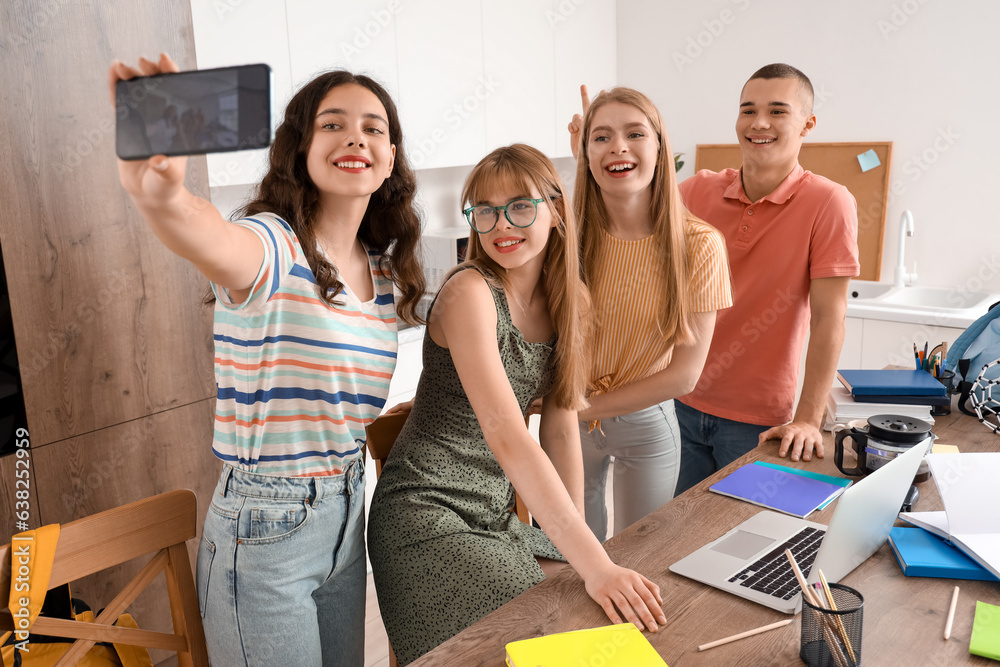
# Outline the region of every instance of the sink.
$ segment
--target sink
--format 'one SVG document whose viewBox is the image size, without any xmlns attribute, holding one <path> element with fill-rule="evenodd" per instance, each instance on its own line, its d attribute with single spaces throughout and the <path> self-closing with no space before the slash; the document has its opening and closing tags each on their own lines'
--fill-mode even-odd
<svg viewBox="0 0 1000 667">
<path fill-rule="evenodd" d="M 884 296 L 881 300 L 888 304 L 896 304 L 913 307 L 936 309 L 963 309 L 974 308 L 982 306 L 984 313 L 995 296 L 985 292 L 975 291 L 960 291 L 954 288 L 944 288 L 921 286 L 912 286 L 900 289 Z"/>
<path fill-rule="evenodd" d="M 883 283 L 859 280 L 851 280 L 848 293 L 849 299 L 873 299 L 881 297 L 894 289 L 893 285 L 889 283 Z"/>
<path fill-rule="evenodd" d="M 848 292 L 847 316 L 854 317 L 948 327 L 965 328 L 987 311 L 990 305 L 1000 300 L 1000 294 L 954 288 L 918 285 L 899 288 L 892 284 L 858 280 L 851 280 Z"/>
</svg>

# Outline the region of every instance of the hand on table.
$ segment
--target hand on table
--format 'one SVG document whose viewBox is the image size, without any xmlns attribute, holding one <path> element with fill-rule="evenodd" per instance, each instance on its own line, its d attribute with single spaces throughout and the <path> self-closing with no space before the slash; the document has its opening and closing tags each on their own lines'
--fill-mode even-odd
<svg viewBox="0 0 1000 667">
<path fill-rule="evenodd" d="M 658 625 L 665 625 L 666 618 L 662 608 L 662 600 L 658 586 L 639 573 L 612 563 L 585 581 L 586 589 L 588 593 L 604 610 L 610 620 L 614 623 L 631 622 L 639 628 L 657 632 Z"/>
<path fill-rule="evenodd" d="M 791 461 L 798 461 L 801 457 L 802 461 L 811 461 L 814 450 L 817 458 L 824 458 L 824 453 L 822 433 L 816 426 L 805 422 L 794 422 L 770 428 L 759 436 L 759 446 L 768 440 L 776 439 L 780 441 L 778 455 L 783 458 L 790 453 Z"/>
</svg>

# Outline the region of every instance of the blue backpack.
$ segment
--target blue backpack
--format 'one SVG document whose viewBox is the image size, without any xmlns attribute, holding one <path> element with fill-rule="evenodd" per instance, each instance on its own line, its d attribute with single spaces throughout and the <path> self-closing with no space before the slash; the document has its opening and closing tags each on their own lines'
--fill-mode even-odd
<svg viewBox="0 0 1000 667">
<path fill-rule="evenodd" d="M 986 314 L 979 318 L 960 335 L 948 352 L 946 360 L 947 367 L 956 372 L 956 388 L 960 396 L 958 407 L 963 413 L 979 417 L 967 404 L 971 398 L 977 403 L 982 403 L 987 399 L 982 388 L 973 386 L 982 372 L 984 379 L 995 380 L 1000 376 L 1000 364 L 990 364 L 1000 359 L 1000 302 L 992 305 Z M 993 401 L 999 400 L 1000 396 L 996 396 Z M 990 366 L 983 372 L 986 365 Z"/>
</svg>

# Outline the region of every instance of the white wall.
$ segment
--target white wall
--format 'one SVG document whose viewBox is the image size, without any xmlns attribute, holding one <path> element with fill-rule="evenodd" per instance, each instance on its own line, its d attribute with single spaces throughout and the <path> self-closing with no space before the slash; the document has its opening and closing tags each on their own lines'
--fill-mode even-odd
<svg viewBox="0 0 1000 667">
<path fill-rule="evenodd" d="M 1000 228 L 995 211 L 1000 143 L 996 119 L 1000 106 L 1000 88 L 996 85 L 1000 54 L 996 47 L 996 27 L 1000 22 L 1000 3 L 990 0 L 951 3 L 940 0 L 842 0 L 836 4 L 788 0 L 705 0 L 698 3 L 678 0 L 618 0 L 618 81 L 647 93 L 661 110 L 675 151 L 687 153 L 681 179 L 693 174 L 696 143 L 736 143 L 734 127 L 741 85 L 758 67 L 774 62 L 786 62 L 803 70 L 815 84 L 818 125 L 809 138 L 813 141 L 894 141 L 891 183 L 902 193 L 889 196 L 881 280 L 891 280 L 897 256 L 899 217 L 904 208 L 913 212 L 917 234 L 906 241 L 906 266 L 917 261 L 918 283 L 1000 291 Z"/>
</svg>

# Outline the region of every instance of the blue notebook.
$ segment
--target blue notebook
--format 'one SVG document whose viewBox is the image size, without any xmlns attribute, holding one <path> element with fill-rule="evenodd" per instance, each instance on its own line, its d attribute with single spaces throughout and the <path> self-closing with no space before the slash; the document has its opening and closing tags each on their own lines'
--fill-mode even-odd
<svg viewBox="0 0 1000 667">
<path fill-rule="evenodd" d="M 840 381 L 853 395 L 872 396 L 946 396 L 946 387 L 925 370 L 886 370 L 837 370 L 837 376 Z"/>
<path fill-rule="evenodd" d="M 800 474 L 788 472 L 768 465 L 746 464 L 710 487 L 710 491 L 749 502 L 767 508 L 804 519 L 809 514 L 842 493 L 845 487 Z"/>
<path fill-rule="evenodd" d="M 997 577 L 950 543 L 922 528 L 898 526 L 891 529 L 889 537 L 889 543 L 904 574 L 908 576 L 994 581 L 1000 581 Z"/>
</svg>

